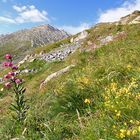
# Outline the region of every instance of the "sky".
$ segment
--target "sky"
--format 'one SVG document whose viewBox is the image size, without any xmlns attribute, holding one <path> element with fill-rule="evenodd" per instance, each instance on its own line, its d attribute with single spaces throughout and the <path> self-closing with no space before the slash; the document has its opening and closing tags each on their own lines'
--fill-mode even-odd
<svg viewBox="0 0 140 140">
<path fill-rule="evenodd" d="M 0 34 L 5 34 L 32 27 L 45 24 L 49 24 L 57 28 L 62 29 L 63 29 L 69 33 L 74 34 L 75 34 L 89 28 L 94 25 L 100 22 L 111 22 L 119 20 L 122 17 L 131 13 L 135 10 L 140 10 L 140 0 L 0 0 Z"/>
</svg>

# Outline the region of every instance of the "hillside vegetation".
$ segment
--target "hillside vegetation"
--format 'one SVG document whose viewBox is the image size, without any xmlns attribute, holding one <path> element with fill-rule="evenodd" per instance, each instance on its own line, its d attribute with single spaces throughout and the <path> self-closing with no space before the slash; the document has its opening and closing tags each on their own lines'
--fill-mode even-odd
<svg viewBox="0 0 140 140">
<path fill-rule="evenodd" d="M 12 101 L 11 97 L 12 93 L 5 91 L 0 93 L 0 140 L 7 140 L 11 139 L 28 140 L 118 140 L 122 139 L 131 140 L 140 140 L 140 58 L 139 54 L 140 50 L 140 24 L 130 25 L 101 24 L 88 30 L 89 35 L 83 44 L 81 48 L 62 61 L 48 62 L 41 60 L 37 60 L 33 62 L 24 64 L 21 69 L 25 67 L 38 69 L 37 73 L 31 73 L 23 75 L 25 81 L 25 86 L 27 89 L 26 96 L 29 100 L 28 102 L 30 107 L 25 124 L 21 126 L 19 125 L 11 119 L 12 114 L 8 109 Z M 122 31 L 126 33 L 126 37 L 121 37 L 102 46 L 102 47 L 95 49 L 89 47 L 88 42 L 93 42 L 99 45 L 99 38 L 115 34 Z M 49 75 L 71 64 L 76 65 L 68 72 L 55 78 L 50 81 L 40 89 L 41 82 Z M 45 47 L 41 49 L 36 49 L 37 53 L 45 49 Z M 52 49 L 46 48 L 46 52 Z"/>
</svg>

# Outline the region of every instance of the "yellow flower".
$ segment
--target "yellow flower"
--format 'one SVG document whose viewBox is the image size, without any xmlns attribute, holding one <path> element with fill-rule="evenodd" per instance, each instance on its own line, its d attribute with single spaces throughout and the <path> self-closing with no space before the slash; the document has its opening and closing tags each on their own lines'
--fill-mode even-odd
<svg viewBox="0 0 140 140">
<path fill-rule="evenodd" d="M 122 133 L 120 133 L 120 138 L 124 138 L 126 136 Z"/>
<path fill-rule="evenodd" d="M 125 121 L 124 123 L 125 127 L 127 124 Z"/>
<path fill-rule="evenodd" d="M 84 103 L 89 104 L 91 103 L 91 100 L 90 99 L 86 99 L 85 98 Z"/>
<path fill-rule="evenodd" d="M 131 135 L 131 131 L 129 130 L 128 129 L 126 133 L 128 137 L 129 136 Z"/>
<path fill-rule="evenodd" d="M 121 112 L 119 110 L 118 113 L 117 112 L 116 116 L 119 117 L 121 116 Z"/>
<path fill-rule="evenodd" d="M 115 83 L 111 83 L 111 88 L 114 92 L 116 90 L 117 86 L 117 84 Z"/>
<path fill-rule="evenodd" d="M 137 134 L 137 130 L 133 130 L 132 133 L 133 136 Z"/>
<path fill-rule="evenodd" d="M 139 125 L 138 130 L 140 133 L 140 127 Z"/>
<path fill-rule="evenodd" d="M 134 123 L 134 121 L 132 120 L 130 120 L 130 123 Z"/>
<path fill-rule="evenodd" d="M 126 131 L 127 130 L 121 129 L 120 128 L 120 132 L 124 134 Z"/>
<path fill-rule="evenodd" d="M 128 69 L 131 69 L 132 67 L 129 63 L 127 66 Z"/>
<path fill-rule="evenodd" d="M 116 126 L 115 125 L 112 126 L 115 130 Z"/>
</svg>

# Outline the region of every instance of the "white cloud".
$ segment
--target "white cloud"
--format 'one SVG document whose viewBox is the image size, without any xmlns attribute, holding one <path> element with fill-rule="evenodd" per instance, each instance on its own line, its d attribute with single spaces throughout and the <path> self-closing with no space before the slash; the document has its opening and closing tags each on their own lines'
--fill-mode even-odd
<svg viewBox="0 0 140 140">
<path fill-rule="evenodd" d="M 132 2 L 126 1 L 119 7 L 111 9 L 109 9 L 105 11 L 101 12 L 100 16 L 99 17 L 97 22 L 111 22 L 118 21 L 120 18 L 129 14 L 136 10 L 140 10 L 140 0 L 135 0 Z"/>
<path fill-rule="evenodd" d="M 68 26 L 66 25 L 59 27 L 59 28 L 64 30 L 71 34 L 75 34 L 83 31 L 90 28 L 90 24 L 86 23 L 83 23 L 78 26 L 70 26 L 72 25 Z"/>
<path fill-rule="evenodd" d="M 45 11 L 40 11 L 37 9 L 35 9 L 37 8 L 33 5 L 29 6 L 23 6 L 21 7 L 17 6 L 13 6 L 13 7 L 18 13 L 18 15 L 15 19 L 16 22 L 18 23 L 33 22 L 42 22 L 47 21 L 49 20 L 47 16 L 48 16 L 47 12 Z"/>
<path fill-rule="evenodd" d="M 16 22 L 12 19 L 0 16 L 0 23 L 14 23 Z"/>
<path fill-rule="evenodd" d="M 25 23 L 32 22 L 32 23 L 41 22 L 49 21 L 48 14 L 47 12 L 43 10 L 43 11 L 38 10 L 34 5 L 28 6 L 18 6 L 14 5 L 13 8 L 16 12 L 17 16 L 12 18 L 10 18 L 5 16 L 1 16 L 0 21 L 0 23 L 17 23 L 17 24 L 21 23 Z"/>
<path fill-rule="evenodd" d="M 13 8 L 15 10 L 18 12 L 21 12 L 27 9 L 27 7 L 25 6 L 21 6 L 21 7 L 14 5 Z"/>
</svg>

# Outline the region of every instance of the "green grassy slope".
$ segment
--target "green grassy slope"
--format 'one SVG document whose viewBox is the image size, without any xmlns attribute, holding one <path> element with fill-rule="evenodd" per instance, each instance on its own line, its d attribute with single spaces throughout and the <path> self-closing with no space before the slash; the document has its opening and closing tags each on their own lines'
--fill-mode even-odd
<svg viewBox="0 0 140 140">
<path fill-rule="evenodd" d="M 42 61 L 36 61 L 25 66 L 32 68 L 41 69 L 35 74 L 31 74 L 24 76 L 26 81 L 25 85 L 27 88 L 27 97 L 29 100 L 30 108 L 26 122 L 23 126 L 20 126 L 11 120 L 11 113 L 8 109 L 9 105 L 12 100 L 7 94 L 1 93 L 0 110 L 1 110 L 0 121 L 1 125 L 0 130 L 0 139 L 4 140 L 6 139 L 17 138 L 31 140 L 95 140 L 99 140 L 103 139 L 108 140 L 118 140 L 122 139 L 131 140 L 140 140 L 140 58 L 139 54 L 140 50 L 140 30 L 139 25 L 118 26 L 103 24 L 98 27 L 98 29 L 94 28 L 89 30 L 90 34 L 82 47 L 86 49 L 88 40 L 98 43 L 97 37 L 101 36 L 105 36 L 111 33 L 115 34 L 119 31 L 124 31 L 127 33 L 127 37 L 110 43 L 94 51 L 88 52 L 82 52 L 79 50 L 64 61 L 60 62 L 46 63 Z M 59 70 L 71 64 L 75 64 L 76 66 L 66 73 L 52 80 L 40 90 L 39 87 L 40 83 L 50 74 Z M 26 128 L 26 131 L 23 133 Z"/>
</svg>

